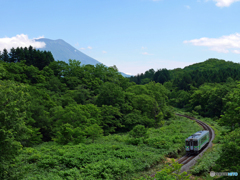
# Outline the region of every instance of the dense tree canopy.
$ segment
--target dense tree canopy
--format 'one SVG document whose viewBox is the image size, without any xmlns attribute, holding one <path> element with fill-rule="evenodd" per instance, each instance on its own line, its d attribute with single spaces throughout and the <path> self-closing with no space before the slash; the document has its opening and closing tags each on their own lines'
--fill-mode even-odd
<svg viewBox="0 0 240 180">
<path fill-rule="evenodd" d="M 35 145 L 43 142 L 54 141 L 60 144 L 77 143 L 84 142 L 90 138 L 92 143 L 100 136 L 112 133 L 123 132 L 132 130 L 136 125 L 140 124 L 147 127 L 160 126 L 159 122 L 161 121 L 166 113 L 167 89 L 158 83 L 151 82 L 142 86 L 137 86 L 127 78 L 125 78 L 120 74 L 115 66 L 109 68 L 100 64 L 94 65 L 82 65 L 79 61 L 70 59 L 68 63 L 53 60 L 50 52 L 43 52 L 34 49 L 30 46 L 29 48 L 12 48 L 10 54 L 5 49 L 1 55 L 0 68 L 0 84 L 1 104 L 0 112 L 1 116 L 0 127 L 0 145 L 6 149 L 1 149 L 1 172 L 7 171 L 10 163 L 21 148 Z M 152 77 L 154 71 L 149 71 L 149 77 Z M 2 178 L 6 174 L 1 174 Z M 10 147 L 11 151 L 6 150 Z"/>
</svg>

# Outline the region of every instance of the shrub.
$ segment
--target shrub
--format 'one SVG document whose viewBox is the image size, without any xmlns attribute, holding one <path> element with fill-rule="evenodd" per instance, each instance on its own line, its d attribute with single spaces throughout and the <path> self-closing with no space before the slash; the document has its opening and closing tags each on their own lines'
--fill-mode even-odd
<svg viewBox="0 0 240 180">
<path fill-rule="evenodd" d="M 129 134 L 131 136 L 129 137 L 138 138 L 142 138 L 140 137 L 147 138 L 148 137 L 147 130 L 143 125 L 138 125 L 136 126 L 131 130 Z"/>
</svg>

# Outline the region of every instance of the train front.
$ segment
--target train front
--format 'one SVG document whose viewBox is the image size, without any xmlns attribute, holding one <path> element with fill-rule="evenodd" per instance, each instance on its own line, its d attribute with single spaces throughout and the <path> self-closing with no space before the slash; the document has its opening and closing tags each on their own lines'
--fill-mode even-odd
<svg viewBox="0 0 240 180">
<path fill-rule="evenodd" d="M 198 148 L 198 143 L 197 139 L 189 138 L 188 137 L 185 141 L 185 148 L 187 153 L 198 153 L 199 149 Z"/>
</svg>

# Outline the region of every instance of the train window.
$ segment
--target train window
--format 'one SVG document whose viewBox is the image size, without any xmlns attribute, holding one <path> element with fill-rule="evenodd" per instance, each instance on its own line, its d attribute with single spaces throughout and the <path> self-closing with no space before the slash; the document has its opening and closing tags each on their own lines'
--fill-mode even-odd
<svg viewBox="0 0 240 180">
<path fill-rule="evenodd" d="M 200 144 L 205 142 L 208 138 L 208 134 L 206 135 L 200 140 Z"/>
<path fill-rule="evenodd" d="M 189 146 L 189 141 L 186 141 L 186 146 Z"/>
<path fill-rule="evenodd" d="M 206 140 L 206 136 L 205 135 L 202 139 L 202 143 L 203 142 Z"/>
<path fill-rule="evenodd" d="M 198 146 L 198 141 L 194 141 L 194 146 Z"/>
</svg>

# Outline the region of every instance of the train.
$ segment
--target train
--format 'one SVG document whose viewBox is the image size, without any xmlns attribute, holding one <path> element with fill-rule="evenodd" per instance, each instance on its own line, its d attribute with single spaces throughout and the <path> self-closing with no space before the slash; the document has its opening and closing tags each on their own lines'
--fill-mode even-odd
<svg viewBox="0 0 240 180">
<path fill-rule="evenodd" d="M 201 130 L 203 131 L 199 131 L 185 139 L 186 145 L 186 152 L 188 153 L 195 154 L 199 154 L 200 150 L 202 150 L 209 142 L 209 131 L 207 130 Z"/>
</svg>

